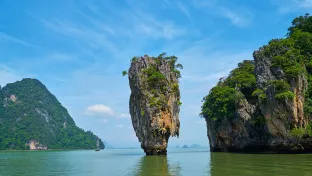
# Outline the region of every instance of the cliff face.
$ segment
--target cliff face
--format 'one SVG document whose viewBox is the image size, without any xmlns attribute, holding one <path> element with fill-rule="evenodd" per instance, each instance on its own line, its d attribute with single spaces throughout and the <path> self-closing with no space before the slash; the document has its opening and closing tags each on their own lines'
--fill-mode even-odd
<svg viewBox="0 0 312 176">
<path fill-rule="evenodd" d="M 239 64 L 239 67 L 231 72 L 227 78 L 221 79 L 217 86 L 212 89 L 207 97 L 204 98 L 205 102 L 202 108 L 202 115 L 206 120 L 211 151 L 246 152 L 262 152 L 295 153 L 312 152 L 312 127 L 311 116 L 312 94 L 311 90 L 312 79 L 311 64 L 312 31 L 304 25 L 312 25 L 312 18 L 308 15 L 294 19 L 293 25 L 289 30 L 288 38 L 283 39 L 273 40 L 253 53 L 254 61 L 245 61 Z M 232 92 L 232 94 L 225 92 Z"/>
<path fill-rule="evenodd" d="M 98 137 L 89 131 L 87 132 L 77 127 L 74 121 L 66 110 L 56 98 L 47 89 L 39 80 L 33 79 L 22 79 L 24 80 L 8 84 L 0 90 L 0 149 L 23 149 L 40 150 L 49 148 L 50 149 L 95 149 Z M 100 148 L 104 148 L 104 144 L 100 140 Z"/>
<path fill-rule="evenodd" d="M 131 66 L 128 72 L 128 75 L 131 92 L 129 105 L 132 122 L 136 135 L 141 143 L 141 147 L 147 155 L 166 154 L 167 150 L 166 150 L 168 142 L 170 136 L 178 136 L 180 124 L 179 120 L 180 92 L 179 93 L 178 79 L 181 73 L 176 68 L 175 64 L 177 57 L 163 57 L 163 54 L 156 58 L 145 55 L 144 57 L 134 58 L 132 61 Z"/>
</svg>

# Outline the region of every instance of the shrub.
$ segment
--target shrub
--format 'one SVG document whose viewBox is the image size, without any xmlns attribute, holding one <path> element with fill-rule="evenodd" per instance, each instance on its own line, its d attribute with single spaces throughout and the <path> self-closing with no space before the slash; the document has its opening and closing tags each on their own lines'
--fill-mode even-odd
<svg viewBox="0 0 312 176">
<path fill-rule="evenodd" d="M 236 98 L 237 92 L 237 90 L 228 86 L 217 86 L 213 88 L 212 88 L 208 96 L 207 96 L 203 99 L 204 103 L 202 107 L 201 117 L 213 119 L 215 118 L 218 119 L 229 118 L 233 118 L 234 116 L 236 104 L 240 100 Z"/>
<path fill-rule="evenodd" d="M 306 132 L 304 128 L 293 128 L 290 132 L 291 136 L 297 138 L 301 138 L 305 133 L 306 135 Z"/>
<path fill-rule="evenodd" d="M 263 101 L 264 100 L 267 98 L 266 95 L 262 89 L 256 89 L 252 94 L 252 96 L 256 96 L 257 97 L 261 100 Z"/>
<path fill-rule="evenodd" d="M 277 100 L 293 100 L 295 96 L 295 94 L 294 93 L 290 91 L 286 91 L 286 92 L 276 94 L 275 97 Z"/>
<path fill-rule="evenodd" d="M 128 74 L 129 73 L 125 70 L 123 71 L 122 72 L 122 76 L 124 76 Z"/>
</svg>

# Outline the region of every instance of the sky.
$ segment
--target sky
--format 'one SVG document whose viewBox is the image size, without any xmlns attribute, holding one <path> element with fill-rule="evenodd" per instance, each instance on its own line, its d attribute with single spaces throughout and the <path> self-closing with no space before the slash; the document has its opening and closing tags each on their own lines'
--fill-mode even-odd
<svg viewBox="0 0 312 176">
<path fill-rule="evenodd" d="M 0 83 L 2 87 L 9 83 L 26 78 L 35 78 L 41 80 L 67 109 L 78 126 L 86 130 L 90 130 L 111 145 L 117 147 L 138 147 L 139 143 L 132 126 L 129 110 L 129 102 L 130 90 L 127 77 L 121 75 L 122 70 L 127 70 L 130 65 L 130 61 L 133 56 L 141 56 L 145 54 L 156 56 L 163 52 L 179 57 L 178 62 L 183 65 L 182 76 L 180 83 L 182 105 L 180 113 L 180 137 L 169 138 L 169 146 L 198 144 L 209 146 L 205 121 L 199 115 L 203 98 L 221 77 L 225 76 L 242 61 L 252 59 L 252 53 L 271 39 L 284 37 L 293 18 L 312 11 L 312 0 L 183 0 L 79 0 L 0 0 Z"/>
</svg>

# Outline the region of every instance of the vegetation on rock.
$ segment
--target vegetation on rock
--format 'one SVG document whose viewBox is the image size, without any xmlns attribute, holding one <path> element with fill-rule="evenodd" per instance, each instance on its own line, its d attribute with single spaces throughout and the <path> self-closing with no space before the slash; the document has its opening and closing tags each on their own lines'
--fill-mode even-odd
<svg viewBox="0 0 312 176">
<path fill-rule="evenodd" d="M 0 90 L 0 149 L 29 149 L 28 142 L 34 140 L 45 146 L 48 146 L 49 149 L 93 149 L 97 148 L 96 141 L 99 140 L 99 148 L 104 148 L 103 142 L 95 135 L 90 131 L 85 132 L 84 130 L 77 127 L 65 108 L 59 102 L 54 95 L 52 95 L 42 83 L 35 79 L 22 79 L 24 80 L 9 84 Z"/>
<path fill-rule="evenodd" d="M 212 88 L 208 96 L 204 97 L 203 101 L 204 101 L 202 108 L 201 116 L 205 118 L 210 118 L 214 120 L 228 118 L 230 119 L 234 117 L 235 113 L 236 107 L 242 98 L 251 98 L 255 95 L 252 95 L 256 87 L 256 79 L 253 73 L 254 67 L 254 62 L 252 61 L 246 60 L 238 64 L 238 68 L 234 69 L 227 78 L 220 80 L 216 87 Z"/>
<path fill-rule="evenodd" d="M 312 39 L 312 17 L 308 14 L 295 18 L 292 23 L 285 38 L 272 40 L 266 45 L 254 52 L 254 61 L 245 61 L 239 64 L 237 68 L 232 71 L 227 78 L 222 78 L 203 100 L 201 116 L 206 119 L 208 126 L 210 145 L 214 147 L 212 150 L 233 150 L 246 148 L 254 146 L 254 145 L 268 149 L 277 150 L 279 147 L 273 147 L 271 143 L 277 143 L 287 149 L 283 142 L 278 140 L 280 137 L 292 144 L 291 137 L 299 139 L 296 143 L 302 143 L 304 148 L 297 147 L 298 150 L 310 150 L 307 138 L 312 138 Z M 262 124 L 261 129 L 259 125 Z"/>
<path fill-rule="evenodd" d="M 178 58 L 175 56 L 166 56 L 165 52 L 156 57 L 145 55 L 142 57 L 134 57 L 131 61 L 131 65 L 128 71 L 129 84 L 131 89 L 130 102 L 130 111 L 132 123 L 142 147 L 147 155 L 167 154 L 167 144 L 170 136 L 179 136 L 179 129 L 180 125 L 179 116 L 180 107 L 182 104 L 180 99 L 179 80 L 181 77 L 180 69 L 184 69 L 182 65 L 177 63 Z"/>
</svg>

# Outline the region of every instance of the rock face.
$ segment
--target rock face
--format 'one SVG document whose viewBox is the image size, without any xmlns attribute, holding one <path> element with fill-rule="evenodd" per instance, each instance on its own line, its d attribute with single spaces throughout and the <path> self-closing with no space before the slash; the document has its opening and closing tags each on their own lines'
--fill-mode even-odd
<svg viewBox="0 0 312 176">
<path fill-rule="evenodd" d="M 32 150 L 47 150 L 48 148 L 49 147 L 45 146 L 34 140 L 32 140 L 27 144 L 29 145 L 29 149 Z"/>
<path fill-rule="evenodd" d="M 75 122 L 69 114 L 65 107 L 62 106 L 55 96 L 51 94 L 47 88 L 38 80 L 34 79 L 26 78 L 23 80 L 8 84 L 4 87 L 0 89 L 0 150 L 14 149 L 15 150 L 43 150 L 48 148 L 51 149 L 89 149 L 104 148 L 103 142 L 99 139 L 99 146 L 97 146 L 98 137 L 90 131 L 85 131 L 76 126 Z"/>
<path fill-rule="evenodd" d="M 237 69 L 233 70 L 228 77 L 220 81 L 216 87 L 212 89 L 207 97 L 204 98 L 205 102 L 202 108 L 202 115 L 206 120 L 211 151 L 238 152 L 265 152 L 288 153 L 305 153 L 312 152 L 311 103 L 311 95 L 312 74 L 309 63 L 310 55 L 306 49 L 311 47 L 312 43 L 305 43 L 303 38 L 312 38 L 312 31 L 307 31 L 295 30 L 290 32 L 289 36 L 285 39 L 273 40 L 267 45 L 254 52 L 254 61 L 250 61 L 250 68 L 253 68 L 253 72 L 245 73 L 246 68 L 241 65 Z M 232 96 L 224 93 L 222 90 L 230 90 L 242 96 Z M 311 22 L 312 17 L 306 16 L 299 19 L 303 21 L 309 19 Z M 247 77 L 255 77 L 255 81 Z M 305 27 L 302 23 L 298 28 Z M 293 26 L 301 23 L 297 21 Z M 215 98 L 217 94 L 219 99 Z"/>
<path fill-rule="evenodd" d="M 176 57 L 162 57 L 165 55 L 161 55 L 158 57 L 150 57 L 146 55 L 143 57 L 133 58 L 128 74 L 129 82 L 131 90 L 130 101 L 129 103 L 132 122 L 136 135 L 141 143 L 141 147 L 147 155 L 167 154 L 167 150 L 166 150 L 168 142 L 170 136 L 179 136 L 179 129 L 180 125 L 179 116 L 180 104 L 181 106 L 180 97 L 180 93 L 178 83 L 178 78 L 180 77 L 180 73 L 176 68 L 175 63 L 177 59 Z"/>
</svg>

